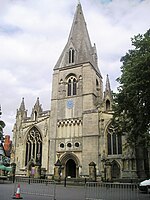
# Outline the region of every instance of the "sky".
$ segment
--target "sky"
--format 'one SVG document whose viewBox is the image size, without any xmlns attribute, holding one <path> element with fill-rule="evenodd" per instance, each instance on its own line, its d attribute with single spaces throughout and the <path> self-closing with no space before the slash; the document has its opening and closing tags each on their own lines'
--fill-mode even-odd
<svg viewBox="0 0 150 200">
<path fill-rule="evenodd" d="M 8 134 L 12 136 L 12 131 L 16 116 L 16 111 L 20 106 L 23 97 L 24 97 L 26 109 L 28 110 L 28 116 L 31 116 L 31 111 L 36 101 L 37 97 L 39 97 L 43 110 L 50 110 L 50 103 L 52 84 L 53 69 L 67 41 L 71 27 L 78 0 L 0 0 L 0 103 L 2 111 L 1 119 L 5 122 L 4 135 Z M 131 38 L 138 34 L 144 34 L 150 27 L 150 0 L 80 0 L 92 44 L 96 44 L 98 56 L 98 62 L 101 73 L 103 77 L 103 84 L 105 89 L 106 76 L 108 73 L 112 90 L 116 92 L 117 90 L 118 84 L 116 80 L 120 75 L 120 68 L 122 64 L 120 61 L 121 57 L 125 55 L 128 50 L 132 48 L 131 43 Z"/>
</svg>

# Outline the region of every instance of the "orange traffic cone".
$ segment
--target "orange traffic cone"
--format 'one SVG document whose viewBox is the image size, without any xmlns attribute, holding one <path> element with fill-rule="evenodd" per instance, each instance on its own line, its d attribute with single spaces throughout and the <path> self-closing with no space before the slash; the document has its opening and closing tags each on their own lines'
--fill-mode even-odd
<svg viewBox="0 0 150 200">
<path fill-rule="evenodd" d="M 20 192 L 20 184 L 18 184 L 17 190 L 14 196 L 13 195 L 13 199 L 23 199 L 23 197 L 21 197 Z"/>
</svg>

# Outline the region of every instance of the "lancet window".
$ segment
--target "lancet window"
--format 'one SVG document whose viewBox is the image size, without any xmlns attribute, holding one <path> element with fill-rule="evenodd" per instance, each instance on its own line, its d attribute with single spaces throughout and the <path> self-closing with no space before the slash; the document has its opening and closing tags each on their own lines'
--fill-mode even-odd
<svg viewBox="0 0 150 200">
<path fill-rule="evenodd" d="M 75 50 L 72 48 L 70 48 L 69 51 L 69 64 L 74 63 L 75 59 L 74 56 L 75 58 Z"/>
<path fill-rule="evenodd" d="M 106 111 L 109 111 L 110 109 L 110 101 L 108 100 L 106 100 Z"/>
</svg>

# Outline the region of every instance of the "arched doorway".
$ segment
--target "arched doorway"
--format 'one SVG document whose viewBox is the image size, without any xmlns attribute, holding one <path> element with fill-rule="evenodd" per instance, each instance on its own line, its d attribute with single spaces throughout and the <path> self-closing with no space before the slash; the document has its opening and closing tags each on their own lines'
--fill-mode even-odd
<svg viewBox="0 0 150 200">
<path fill-rule="evenodd" d="M 75 178 L 76 176 L 76 164 L 74 160 L 70 159 L 69 159 L 66 164 L 66 177 L 68 177 L 68 176 L 72 178 Z"/>
<path fill-rule="evenodd" d="M 80 162 L 77 156 L 73 153 L 67 152 L 68 153 L 64 153 L 60 158 L 60 160 L 62 165 L 62 169 L 61 171 L 63 179 L 64 177 L 68 177 L 68 176 L 72 178 L 75 178 L 79 177 L 79 170 Z"/>
<path fill-rule="evenodd" d="M 120 177 L 120 168 L 119 164 L 115 161 L 113 162 L 112 163 L 112 179 L 119 179 Z"/>
</svg>

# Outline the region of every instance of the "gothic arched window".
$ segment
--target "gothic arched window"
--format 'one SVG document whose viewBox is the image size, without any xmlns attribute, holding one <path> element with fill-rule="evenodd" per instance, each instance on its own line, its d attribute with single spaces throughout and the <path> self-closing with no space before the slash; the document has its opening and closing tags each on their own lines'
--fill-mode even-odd
<svg viewBox="0 0 150 200">
<path fill-rule="evenodd" d="M 76 95 L 77 83 L 75 77 L 73 80 L 73 95 Z"/>
<path fill-rule="evenodd" d="M 110 110 L 110 101 L 108 100 L 106 100 L 106 111 Z"/>
<path fill-rule="evenodd" d="M 75 50 L 72 48 L 70 48 L 69 51 L 69 64 L 72 63 L 74 63 Z"/>
<path fill-rule="evenodd" d="M 27 136 L 26 144 L 26 148 L 25 163 L 25 167 L 32 158 L 35 162 L 39 162 L 41 165 L 42 158 L 41 160 L 42 156 L 42 138 L 40 132 L 36 129 L 38 128 L 33 127 L 29 132 Z"/>
<path fill-rule="evenodd" d="M 77 94 L 77 81 L 75 77 L 71 76 L 71 78 L 70 76 L 67 82 L 68 84 L 68 89 L 67 92 L 68 90 L 67 94 L 68 96 L 72 96 Z"/>
<path fill-rule="evenodd" d="M 107 143 L 108 151 L 108 155 L 111 155 L 122 154 L 122 137 L 121 135 L 116 133 L 117 130 L 112 126 L 114 125 L 109 125 L 109 127 L 107 129 Z"/>
<path fill-rule="evenodd" d="M 35 111 L 34 114 L 34 119 L 36 122 L 37 118 L 37 111 Z"/>
<path fill-rule="evenodd" d="M 71 79 L 69 79 L 68 82 L 68 96 L 71 96 Z"/>
</svg>

